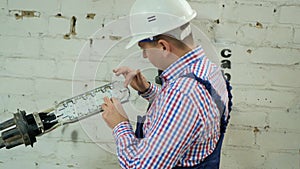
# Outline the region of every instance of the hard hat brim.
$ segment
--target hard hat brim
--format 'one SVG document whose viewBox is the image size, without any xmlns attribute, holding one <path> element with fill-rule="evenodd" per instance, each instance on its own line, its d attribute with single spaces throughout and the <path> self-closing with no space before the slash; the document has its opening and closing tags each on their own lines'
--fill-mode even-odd
<svg viewBox="0 0 300 169">
<path fill-rule="evenodd" d="M 137 43 L 142 40 L 147 38 L 156 36 L 160 34 L 162 34 L 168 31 L 172 30 L 173 29 L 168 29 L 160 32 L 151 32 L 151 33 L 149 32 L 136 35 L 132 35 L 132 38 L 126 46 L 125 49 L 129 49 L 130 48 Z M 175 29 L 173 28 L 179 27 L 189 22 L 194 18 L 196 17 L 197 13 L 195 10 L 193 10 L 191 16 L 190 14 L 189 18 L 185 18 L 184 21 L 184 22 L 179 23 L 172 28 Z"/>
<path fill-rule="evenodd" d="M 157 35 L 158 34 L 151 33 L 147 34 L 149 33 L 145 34 L 139 35 L 133 35 L 133 36 L 129 42 L 126 46 L 125 49 L 129 49 L 130 48 L 134 45 L 138 43 L 140 41 L 147 38 L 152 37 Z"/>
</svg>

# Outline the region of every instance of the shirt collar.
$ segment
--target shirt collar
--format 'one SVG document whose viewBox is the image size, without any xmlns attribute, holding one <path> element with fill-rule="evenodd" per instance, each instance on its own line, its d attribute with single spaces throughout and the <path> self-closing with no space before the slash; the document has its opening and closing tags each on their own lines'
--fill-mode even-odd
<svg viewBox="0 0 300 169">
<path fill-rule="evenodd" d="M 172 64 L 165 70 L 163 72 L 160 77 L 164 80 L 162 81 L 169 81 L 173 79 L 176 79 L 181 76 L 185 73 L 189 73 L 184 71 L 192 64 L 199 60 L 201 60 L 204 54 L 204 51 L 201 46 L 198 46 L 198 47 L 189 52 L 180 58 Z"/>
</svg>

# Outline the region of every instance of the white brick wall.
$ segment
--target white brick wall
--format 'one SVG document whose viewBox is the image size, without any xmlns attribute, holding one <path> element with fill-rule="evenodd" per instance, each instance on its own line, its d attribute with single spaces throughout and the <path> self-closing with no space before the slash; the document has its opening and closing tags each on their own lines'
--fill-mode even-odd
<svg viewBox="0 0 300 169">
<path fill-rule="evenodd" d="M 295 17 L 295 16 L 299 16 L 300 14 L 300 7 L 297 5 L 290 5 L 288 6 L 283 6 L 280 8 L 280 12 L 279 23 L 294 24 L 298 24 L 298 25 L 300 24 L 300 20 L 296 18 Z"/>
<path fill-rule="evenodd" d="M 300 42 L 300 27 L 296 27 L 295 29 L 294 42 L 299 44 Z"/>
<path fill-rule="evenodd" d="M 234 90 L 234 106 L 230 123 L 224 143 L 222 155 L 222 169 L 300 169 L 300 105 L 300 82 L 299 78 L 300 70 L 300 0 L 239 0 L 233 1 L 189 0 L 192 6 L 199 14 L 193 23 L 204 32 L 216 47 L 219 54 L 224 49 L 230 49 L 232 54 L 228 59 L 231 63 L 231 69 L 223 70 L 231 75 L 231 80 Z M 92 34 L 120 16 L 126 16 L 134 0 L 111 1 L 101 0 L 90 0 L 86 1 L 76 0 L 42 1 L 38 0 L 28 1 L 1 0 L 0 8 L 0 122 L 10 118 L 17 108 L 24 109 L 29 113 L 35 111 L 41 111 L 53 105 L 55 101 L 59 101 L 72 96 L 73 92 L 85 91 L 93 87 L 94 77 L 99 84 L 111 79 L 111 69 L 121 63 L 125 57 L 118 57 L 122 55 L 129 55 L 121 48 L 123 41 L 113 48 L 103 62 L 99 64 L 102 48 L 111 44 L 112 37 L 106 36 L 94 37 L 92 44 L 89 39 Z M 79 123 L 61 128 L 39 138 L 33 148 L 20 146 L 10 150 L 0 149 L 0 168 L 8 168 L 12 169 L 25 168 L 58 169 L 81 168 L 97 169 L 102 168 L 118 168 L 117 157 L 99 147 L 99 143 L 105 147 L 112 146 L 110 132 L 99 116 L 95 116 L 90 122 L 91 126 L 84 123 Z M 91 54 L 80 58 L 81 62 L 76 69 L 76 91 L 72 91 L 72 80 L 76 61 L 80 52 L 85 44 L 92 46 L 84 51 Z M 36 11 L 37 17 L 16 16 L 20 11 Z M 71 20 L 72 16 L 76 17 L 75 35 L 64 36 L 70 32 Z M 127 34 L 125 28 L 117 27 L 110 30 L 116 36 Z M 87 18 L 87 14 L 95 14 L 93 18 Z M 89 65 L 87 68 L 81 66 Z"/>
</svg>

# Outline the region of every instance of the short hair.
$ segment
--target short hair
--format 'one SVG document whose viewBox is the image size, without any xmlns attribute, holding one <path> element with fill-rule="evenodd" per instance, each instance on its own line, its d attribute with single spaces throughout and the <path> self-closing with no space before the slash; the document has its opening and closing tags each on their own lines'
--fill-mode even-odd
<svg viewBox="0 0 300 169">
<path fill-rule="evenodd" d="M 194 45 L 193 35 L 191 32 L 189 35 L 182 40 L 179 40 L 171 36 L 165 35 L 164 34 L 158 35 L 153 38 L 154 40 L 153 42 L 149 42 L 156 46 L 158 42 L 158 41 L 162 39 L 167 41 L 171 43 L 175 46 L 179 48 L 180 49 L 185 49 L 189 48 L 190 45 Z"/>
</svg>

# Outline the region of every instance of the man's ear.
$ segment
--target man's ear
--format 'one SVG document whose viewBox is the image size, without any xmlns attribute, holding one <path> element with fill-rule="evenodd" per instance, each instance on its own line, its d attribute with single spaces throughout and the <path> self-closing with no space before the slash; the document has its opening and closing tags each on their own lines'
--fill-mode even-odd
<svg viewBox="0 0 300 169">
<path fill-rule="evenodd" d="M 159 47 L 162 49 L 164 54 L 162 55 L 167 56 L 171 51 L 171 44 L 165 40 L 164 39 L 160 39 L 158 42 Z"/>
</svg>

